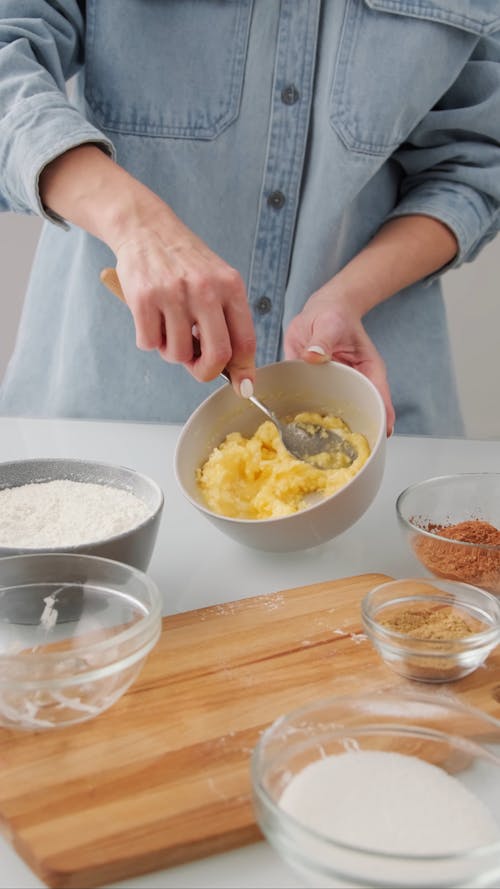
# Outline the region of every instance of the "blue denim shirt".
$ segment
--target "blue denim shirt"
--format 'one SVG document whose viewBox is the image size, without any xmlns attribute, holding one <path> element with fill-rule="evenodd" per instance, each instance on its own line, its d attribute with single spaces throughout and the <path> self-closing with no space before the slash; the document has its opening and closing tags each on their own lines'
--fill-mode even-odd
<svg viewBox="0 0 500 889">
<path fill-rule="evenodd" d="M 39 173 L 50 160 L 76 144 L 95 142 L 162 197 L 209 246 L 240 271 L 246 282 L 258 339 L 257 364 L 282 358 L 283 331 L 311 294 L 353 257 L 389 217 L 418 213 L 433 216 L 452 228 L 460 247 L 454 265 L 472 259 L 499 228 L 500 184 L 500 2 L 494 0 L 171 0 L 2 0 L 0 24 L 0 208 L 43 215 L 47 219 L 34 263 L 17 344 L 0 393 L 0 413 L 181 422 L 219 383 L 199 384 L 182 367 L 165 364 L 157 354 L 136 350 L 132 316 L 99 282 L 99 270 L 115 261 L 106 245 L 44 210 L 38 192 Z M 380 304 L 365 317 L 365 327 L 386 360 L 397 416 L 396 431 L 412 433 L 461 434 L 462 428 L 451 364 L 438 275 Z M 64 87 L 74 77 L 70 100 Z"/>
</svg>

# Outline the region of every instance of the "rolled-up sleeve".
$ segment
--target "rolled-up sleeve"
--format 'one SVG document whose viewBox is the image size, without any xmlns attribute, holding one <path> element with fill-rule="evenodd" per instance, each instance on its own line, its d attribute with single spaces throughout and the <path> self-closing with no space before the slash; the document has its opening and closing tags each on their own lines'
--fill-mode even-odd
<svg viewBox="0 0 500 889">
<path fill-rule="evenodd" d="M 412 214 L 428 215 L 440 220 L 452 230 L 458 242 L 458 252 L 449 268 L 473 259 L 487 242 L 500 231 L 500 31 L 478 41 L 475 50 L 451 87 L 436 106 L 428 113 L 392 157 L 403 169 L 399 201 L 388 218 Z"/>
<path fill-rule="evenodd" d="M 113 157 L 114 151 L 111 141 L 83 117 L 71 103 L 66 93 L 66 83 L 82 66 L 84 26 L 81 4 L 75 0 L 3 0 L 0 7 L 0 210 L 38 214 L 63 226 L 65 221 L 42 205 L 39 192 L 39 177 L 45 166 L 70 148 L 89 142 L 96 144 Z"/>
</svg>

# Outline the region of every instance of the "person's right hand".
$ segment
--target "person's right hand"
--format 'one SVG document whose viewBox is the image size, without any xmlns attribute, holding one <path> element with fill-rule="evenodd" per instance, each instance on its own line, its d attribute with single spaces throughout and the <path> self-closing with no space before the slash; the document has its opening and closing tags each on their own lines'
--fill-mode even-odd
<svg viewBox="0 0 500 889">
<path fill-rule="evenodd" d="M 244 283 L 239 273 L 215 253 L 180 220 L 163 200 L 122 168 L 96 146 L 88 144 L 69 150 L 48 164 L 40 175 L 40 194 L 45 206 L 99 238 L 115 253 L 120 284 L 134 320 L 137 346 L 141 349 L 157 349 L 166 361 L 183 365 L 200 382 L 215 379 L 224 368 L 228 369 L 235 392 L 247 396 L 252 394 L 255 375 L 256 338 Z M 200 349 L 193 350 L 192 327 L 196 327 Z"/>
<path fill-rule="evenodd" d="M 238 272 L 214 253 L 166 208 L 164 225 L 157 216 L 153 228 L 141 228 L 116 247 L 117 273 L 135 324 L 137 346 L 141 349 L 157 349 L 165 361 L 183 364 L 198 381 L 212 381 L 225 367 L 238 394 L 243 380 L 253 382 L 255 375 L 254 362 L 256 339 L 244 283 Z M 199 352 L 193 349 L 193 327 L 200 342 Z M 240 394 L 249 394 L 247 382 Z"/>
</svg>

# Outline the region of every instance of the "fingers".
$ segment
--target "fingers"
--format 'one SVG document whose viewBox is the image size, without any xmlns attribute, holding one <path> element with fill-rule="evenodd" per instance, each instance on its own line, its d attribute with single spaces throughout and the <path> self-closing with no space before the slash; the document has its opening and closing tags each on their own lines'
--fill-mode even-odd
<svg viewBox="0 0 500 889">
<path fill-rule="evenodd" d="M 166 362 L 181 364 L 200 382 L 212 380 L 224 369 L 228 370 L 235 391 L 247 397 L 252 394 L 255 374 L 255 359 L 256 339 L 244 283 L 239 273 L 205 247 L 198 250 L 192 244 L 171 250 L 148 245 L 140 251 L 125 249 L 121 251 L 117 268 L 127 304 L 133 315 L 136 331 L 136 343 L 139 349 L 156 349 Z M 197 333 L 200 348 L 193 351 L 193 324 Z"/>
<path fill-rule="evenodd" d="M 386 372 L 385 363 L 364 329 L 359 317 L 332 306 L 324 304 L 312 311 L 303 313 L 292 320 L 285 337 L 285 354 L 287 358 L 294 358 L 317 364 L 332 360 L 339 361 L 350 366 L 364 374 L 377 388 L 385 405 L 387 436 L 392 434 L 395 421 L 395 414 Z"/>
<path fill-rule="evenodd" d="M 251 315 L 247 300 L 245 287 L 240 275 L 227 265 L 219 274 L 216 288 L 210 281 L 205 281 L 198 289 L 195 327 L 200 345 L 199 350 L 185 364 L 195 378 L 201 381 L 211 380 L 224 369 L 229 373 L 233 387 L 237 394 L 247 397 L 253 393 L 253 382 L 255 375 L 255 359 L 256 339 Z M 168 331 L 171 320 L 167 315 L 166 322 Z M 188 297 L 185 304 L 192 304 Z"/>
<path fill-rule="evenodd" d="M 386 417 L 386 430 L 388 438 L 392 435 L 395 421 L 395 413 L 388 381 L 385 363 L 372 341 L 361 324 L 357 334 L 356 342 L 358 349 L 357 361 L 352 364 L 371 381 L 379 391 L 385 407 Z"/>
<path fill-rule="evenodd" d="M 395 421 L 395 413 L 385 369 L 385 366 L 382 362 L 382 366 L 374 365 L 366 375 L 370 378 L 380 393 L 385 406 L 386 416 L 386 425 L 387 437 L 390 437 L 393 433 Z"/>
<path fill-rule="evenodd" d="M 371 380 L 378 390 L 384 403 L 386 414 L 386 422 L 387 436 L 390 437 L 393 432 L 395 420 L 395 413 L 386 374 L 385 365 L 375 349 L 370 358 L 366 358 L 362 361 L 356 360 L 346 361 L 344 356 L 343 361 L 363 373 Z M 336 359 L 335 352 L 330 358 L 322 347 L 309 347 L 303 354 L 303 360 L 312 363 L 324 363 L 330 360 L 339 360 L 340 356 Z"/>
<path fill-rule="evenodd" d="M 255 365 L 256 337 L 252 318 L 243 283 L 240 278 L 240 283 L 236 282 L 236 297 L 228 301 L 225 307 L 225 320 L 231 335 L 232 352 L 226 366 L 235 392 L 243 397 L 250 397 L 253 393 L 253 387 L 255 379 Z"/>
<path fill-rule="evenodd" d="M 208 381 L 223 370 L 227 371 L 236 394 L 249 398 L 253 393 L 253 385 L 255 377 L 255 357 L 256 340 L 251 319 L 247 327 L 244 322 L 236 326 L 229 310 L 227 315 L 221 313 L 221 317 L 217 317 L 215 313 L 210 317 L 195 324 L 193 328 L 193 333 L 199 341 L 199 347 L 195 350 L 191 361 L 186 362 L 187 367 L 199 381 Z"/>
<path fill-rule="evenodd" d="M 161 350 L 164 345 L 164 323 L 162 314 L 154 302 L 150 300 L 149 295 L 146 291 L 142 291 L 138 300 L 135 306 L 134 318 L 136 333 L 136 342 L 137 348 L 147 351 L 156 349 Z"/>
</svg>

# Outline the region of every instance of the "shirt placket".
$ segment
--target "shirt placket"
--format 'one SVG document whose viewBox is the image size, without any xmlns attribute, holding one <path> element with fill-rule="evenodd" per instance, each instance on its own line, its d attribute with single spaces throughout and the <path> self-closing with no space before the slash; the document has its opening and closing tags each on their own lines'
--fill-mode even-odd
<svg viewBox="0 0 500 889">
<path fill-rule="evenodd" d="M 278 360 L 286 287 L 291 257 L 307 138 L 312 97 L 320 7 L 320 0 L 281 0 L 276 59 L 266 157 L 260 200 L 258 220 L 248 292 L 258 341 L 256 360 L 259 365 Z"/>
</svg>

